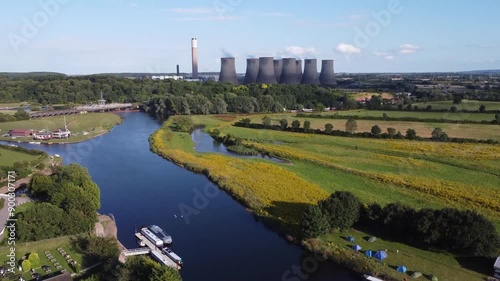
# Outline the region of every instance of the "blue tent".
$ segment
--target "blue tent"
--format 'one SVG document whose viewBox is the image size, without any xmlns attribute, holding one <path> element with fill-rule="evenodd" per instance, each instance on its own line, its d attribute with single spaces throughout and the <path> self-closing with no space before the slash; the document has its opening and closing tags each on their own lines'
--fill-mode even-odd
<svg viewBox="0 0 500 281">
<path fill-rule="evenodd" d="M 379 251 L 375 253 L 374 256 L 377 259 L 381 260 L 381 261 L 387 258 L 387 253 L 384 251 Z"/>
<path fill-rule="evenodd" d="M 358 251 L 362 249 L 362 247 L 358 245 L 354 245 L 352 248 L 356 251 Z"/>
<path fill-rule="evenodd" d="M 407 268 L 405 266 L 401 265 L 397 268 L 397 270 L 398 272 L 405 273 L 407 272 Z"/>
<path fill-rule="evenodd" d="M 348 240 L 346 241 L 353 242 L 355 241 L 355 238 L 351 236 L 348 236 L 346 239 Z"/>
<path fill-rule="evenodd" d="M 372 257 L 373 256 L 373 252 L 370 250 L 369 250 L 365 252 L 365 255 L 368 257 Z"/>
</svg>

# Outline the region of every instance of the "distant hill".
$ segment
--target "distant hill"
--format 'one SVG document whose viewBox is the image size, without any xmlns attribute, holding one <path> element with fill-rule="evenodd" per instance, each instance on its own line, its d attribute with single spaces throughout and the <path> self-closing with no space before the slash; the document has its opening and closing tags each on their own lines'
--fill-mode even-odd
<svg viewBox="0 0 500 281">
<path fill-rule="evenodd" d="M 492 70 L 483 70 L 465 71 L 459 73 L 470 74 L 481 74 L 485 75 L 494 74 L 500 74 L 500 69 L 496 69 Z"/>
<path fill-rule="evenodd" d="M 10 78 L 26 78 L 33 77 L 52 76 L 61 76 L 66 77 L 66 74 L 54 72 L 0 72 L 0 76 L 6 76 Z"/>
</svg>

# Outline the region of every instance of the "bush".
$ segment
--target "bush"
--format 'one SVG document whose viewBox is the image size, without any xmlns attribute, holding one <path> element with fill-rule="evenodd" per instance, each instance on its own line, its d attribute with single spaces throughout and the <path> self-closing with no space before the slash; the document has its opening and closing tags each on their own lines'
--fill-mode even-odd
<svg viewBox="0 0 500 281">
<path fill-rule="evenodd" d="M 33 268 L 39 268 L 41 266 L 40 259 L 37 253 L 34 252 L 29 254 L 28 260 L 30 261 L 32 269 Z"/>
<path fill-rule="evenodd" d="M 26 272 L 30 270 L 31 270 L 32 266 L 31 268 L 31 262 L 29 260 L 25 260 L 21 263 L 22 269 L 22 270 Z"/>
<path fill-rule="evenodd" d="M 307 208 L 304 212 L 301 219 L 301 231 L 304 238 L 311 238 L 320 236 L 325 234 L 330 231 L 330 227 L 328 219 L 322 212 L 321 208 L 316 205 L 312 205 Z"/>
<path fill-rule="evenodd" d="M 343 230 L 351 228 L 359 219 L 361 204 L 358 198 L 350 192 L 341 191 L 337 191 L 328 198 L 319 202 L 319 204 L 321 211 L 327 218 L 331 229 L 339 229 Z"/>
</svg>

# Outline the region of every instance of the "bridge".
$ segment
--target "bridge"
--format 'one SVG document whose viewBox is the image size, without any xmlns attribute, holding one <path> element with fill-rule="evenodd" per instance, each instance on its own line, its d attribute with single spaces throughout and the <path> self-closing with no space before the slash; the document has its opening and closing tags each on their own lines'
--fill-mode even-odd
<svg viewBox="0 0 500 281">
<path fill-rule="evenodd" d="M 119 110 L 131 108 L 134 105 L 130 103 L 113 103 L 109 104 L 90 105 L 86 106 L 79 106 L 72 109 L 62 110 L 47 111 L 37 112 L 31 113 L 29 114 L 31 119 L 47 117 L 64 115 L 79 114 L 90 112 L 101 112 Z"/>
<path fill-rule="evenodd" d="M 122 251 L 122 254 L 128 257 L 128 256 L 143 255 L 148 254 L 150 253 L 150 249 L 147 247 L 143 247 L 139 248 L 131 249 L 126 249 Z"/>
</svg>

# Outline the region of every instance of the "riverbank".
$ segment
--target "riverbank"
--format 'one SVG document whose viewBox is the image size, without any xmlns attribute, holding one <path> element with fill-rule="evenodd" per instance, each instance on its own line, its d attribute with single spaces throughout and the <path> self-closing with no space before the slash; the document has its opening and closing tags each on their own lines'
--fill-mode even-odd
<svg viewBox="0 0 500 281">
<path fill-rule="evenodd" d="M 465 205 L 460 200 L 454 201 L 448 199 L 441 201 L 440 194 L 431 195 L 433 190 L 416 190 L 412 187 L 422 178 L 433 178 L 433 173 L 429 168 L 436 169 L 447 168 L 449 173 L 439 173 L 442 183 L 452 180 L 448 174 L 453 175 L 455 181 L 468 181 L 461 176 L 450 172 L 456 170 L 468 177 L 475 177 L 471 173 L 481 172 L 483 192 L 490 192 L 489 183 L 495 169 L 491 165 L 494 160 L 487 146 L 474 146 L 475 158 L 463 155 L 471 146 L 457 146 L 446 144 L 429 144 L 446 149 L 434 150 L 435 154 L 430 155 L 419 149 L 421 144 L 409 142 L 398 143 L 378 141 L 350 140 L 348 144 L 344 139 L 336 138 L 314 137 L 284 132 L 262 131 L 232 127 L 231 122 L 239 117 L 234 115 L 229 121 L 227 117 L 222 120 L 216 116 L 206 117 L 192 116 L 194 125 L 205 124 L 213 133 L 218 130 L 220 134 L 243 138 L 247 144 L 252 143 L 266 146 L 264 151 L 270 151 L 278 157 L 295 161 L 293 165 L 269 164 L 268 170 L 258 171 L 245 170 L 250 160 L 243 160 L 212 154 L 194 153 L 188 133 L 171 131 L 174 120 L 166 121 L 162 128 L 151 135 L 150 142 L 152 151 L 173 162 L 192 171 L 204 174 L 248 208 L 267 224 L 283 233 L 296 233 L 301 214 L 296 208 L 318 203 L 311 201 L 299 204 L 293 202 L 303 200 L 301 190 L 289 191 L 301 183 L 289 182 L 283 191 L 293 193 L 294 201 L 281 197 L 280 189 L 272 182 L 273 175 L 267 171 L 278 168 L 300 179 L 307 179 L 306 183 L 320 188 L 320 193 L 329 194 L 324 190 L 351 190 L 363 198 L 363 203 L 378 202 L 388 203 L 401 201 L 420 208 L 425 207 L 438 208 L 453 205 L 463 209 Z M 390 260 L 380 268 L 363 268 L 358 271 L 363 273 L 382 274 L 401 280 L 393 267 L 402 264 L 423 272 L 437 274 L 440 280 L 481 280 L 481 274 L 464 267 L 458 258 L 451 255 L 418 249 L 378 238 L 385 247 L 392 250 L 403 248 L 411 258 L 405 260 L 403 255 L 392 255 Z M 331 259 L 349 268 L 356 270 L 352 265 L 353 260 L 367 261 L 366 257 L 355 252 L 337 238 L 321 237 L 313 247 L 303 244 L 308 249 L 326 255 L 337 250 L 342 251 L 343 255 L 337 254 Z M 392 163 L 396 166 L 395 171 L 406 176 L 412 185 L 391 181 L 387 182 L 380 177 L 371 178 L 357 171 L 365 171 L 376 170 L 378 174 L 389 174 Z M 222 179 L 216 177 L 217 171 L 230 171 L 234 165 L 242 167 L 243 171 L 252 175 L 247 182 L 242 182 L 230 172 Z M 273 201 L 266 206 L 254 203 L 275 192 Z M 495 210 L 478 206 L 472 206 L 494 218 L 496 214 Z M 256 191 L 250 187 L 255 182 L 268 186 L 264 191 Z M 412 168 L 402 169 L 399 158 L 412 164 Z M 464 172 L 463 161 L 474 162 L 473 167 Z M 354 161 L 345 162 L 346 155 Z M 268 212 L 263 216 L 259 216 L 263 210 Z M 419 152 L 423 157 L 417 159 Z M 382 166 L 383 170 L 377 169 Z"/>
<path fill-rule="evenodd" d="M 66 122 L 68 129 L 72 132 L 72 136 L 68 139 L 52 139 L 48 141 L 34 140 L 29 137 L 18 137 L 14 138 L 10 137 L 0 137 L 0 141 L 4 141 L 14 143 L 36 143 L 52 145 L 53 144 L 67 144 L 78 143 L 102 136 L 107 133 L 116 126 L 122 123 L 122 117 L 113 112 L 111 113 L 92 113 L 77 115 L 70 115 L 66 116 Z M 55 130 L 59 128 L 63 128 L 65 123 L 63 116 L 47 117 L 49 118 L 0 123 L 0 135 L 6 134 L 10 130 L 22 129 L 23 130 L 30 130 L 32 129 L 36 131 L 45 129 L 48 130 Z"/>
</svg>

